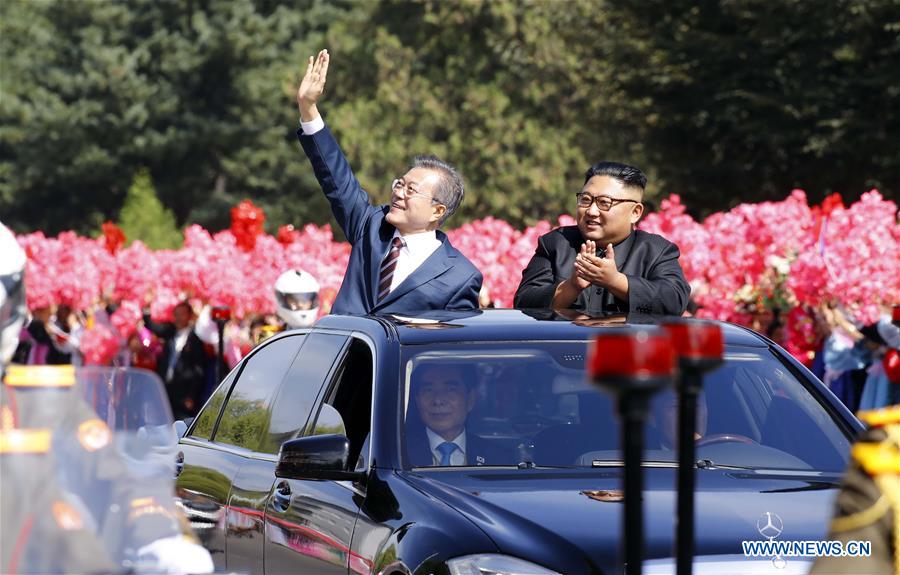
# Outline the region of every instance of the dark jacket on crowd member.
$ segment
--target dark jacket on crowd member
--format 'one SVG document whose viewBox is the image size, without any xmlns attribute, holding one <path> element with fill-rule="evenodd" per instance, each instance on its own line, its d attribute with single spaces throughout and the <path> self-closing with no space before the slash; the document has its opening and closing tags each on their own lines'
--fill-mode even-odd
<svg viewBox="0 0 900 575">
<path fill-rule="evenodd" d="M 157 371 L 164 382 L 175 420 L 195 416 L 205 400 L 207 355 L 203 343 L 191 328 L 185 344 L 175 361 L 175 365 L 169 374 L 172 354 L 176 353 L 175 346 L 176 329 L 173 323 L 157 323 L 152 321 L 149 314 L 144 314 L 144 323 L 147 328 L 164 342 L 162 353 L 157 364 Z"/>
<path fill-rule="evenodd" d="M 661 236 L 635 229 L 626 239 L 613 247 L 617 269 L 628 277 L 628 302 L 618 299 L 605 288 L 590 286 L 581 292 L 570 308 L 588 313 L 630 313 L 664 315 L 681 315 L 688 304 L 691 290 L 678 261 L 680 253 L 676 245 Z M 540 237 L 535 254 L 523 272 L 523 276 L 514 298 L 515 308 L 546 308 L 551 306 L 556 287 L 573 273 L 574 261 L 584 241 L 578 226 L 566 226 L 554 230 Z"/>
<path fill-rule="evenodd" d="M 60 350 L 56 345 L 51 345 L 47 355 L 47 364 L 52 365 L 66 365 L 72 363 L 72 353 Z M 66 324 L 57 322 L 55 325 L 56 329 L 67 336 L 71 333 L 71 328 Z"/>
</svg>

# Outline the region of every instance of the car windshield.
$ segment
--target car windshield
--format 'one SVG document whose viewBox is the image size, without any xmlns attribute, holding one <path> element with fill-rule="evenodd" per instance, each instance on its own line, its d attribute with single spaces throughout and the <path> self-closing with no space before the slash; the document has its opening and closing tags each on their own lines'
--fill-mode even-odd
<svg viewBox="0 0 900 575">
<path fill-rule="evenodd" d="M 406 467 L 509 465 L 544 467 L 601 467 L 621 465 L 618 423 L 612 399 L 587 382 L 584 367 L 588 342 L 511 342 L 404 346 L 402 353 L 403 431 Z M 846 466 L 850 440 L 831 414 L 772 352 L 765 348 L 727 347 L 724 363 L 704 378 L 704 390 L 698 403 L 697 442 L 697 466 L 802 471 L 839 471 Z M 677 427 L 677 399 L 670 389 L 652 398 L 645 434 L 644 460 L 666 466 L 678 461 L 673 445 Z"/>
</svg>

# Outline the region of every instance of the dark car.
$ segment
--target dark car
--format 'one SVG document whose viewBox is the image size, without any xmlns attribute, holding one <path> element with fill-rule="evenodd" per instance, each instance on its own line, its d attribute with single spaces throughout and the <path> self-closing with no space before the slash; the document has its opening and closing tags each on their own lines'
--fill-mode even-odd
<svg viewBox="0 0 900 575">
<path fill-rule="evenodd" d="M 179 442 L 177 487 L 181 502 L 220 570 L 254 573 L 517 574 L 619 573 L 622 468 L 617 421 L 610 399 L 585 381 L 585 357 L 595 334 L 621 329 L 621 318 L 566 322 L 545 312 L 488 310 L 409 317 L 325 317 L 310 329 L 287 332 L 260 345 L 227 376 Z M 741 541 L 823 539 L 840 475 L 847 463 L 850 441 L 862 426 L 823 385 L 775 344 L 747 329 L 724 323 L 725 363 L 706 377 L 697 430 L 696 572 L 745 572 L 773 558 L 743 558 Z M 644 510 L 647 566 L 655 573 L 672 572 L 676 463 L 672 391 L 656 396 L 646 430 Z M 802 570 L 809 565 L 789 558 L 786 572 Z M 767 518 L 774 518 L 778 533 L 766 532 Z"/>
</svg>

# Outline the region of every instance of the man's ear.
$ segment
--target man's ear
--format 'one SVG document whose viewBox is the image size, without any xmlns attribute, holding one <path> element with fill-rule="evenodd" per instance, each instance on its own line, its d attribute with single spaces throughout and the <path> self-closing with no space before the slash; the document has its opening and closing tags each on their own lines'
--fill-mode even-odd
<svg viewBox="0 0 900 575">
<path fill-rule="evenodd" d="M 644 209 L 644 205 L 641 203 L 637 203 L 633 205 L 632 210 L 630 215 L 631 223 L 636 224 L 640 219 L 643 213 Z"/>
<path fill-rule="evenodd" d="M 439 222 L 446 212 L 447 209 L 445 205 L 441 204 L 432 204 L 432 214 L 429 222 Z"/>
</svg>

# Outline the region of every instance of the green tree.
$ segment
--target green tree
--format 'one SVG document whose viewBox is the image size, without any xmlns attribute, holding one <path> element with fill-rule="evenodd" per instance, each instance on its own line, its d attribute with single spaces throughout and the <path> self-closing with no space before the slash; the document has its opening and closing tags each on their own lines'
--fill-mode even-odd
<svg viewBox="0 0 900 575">
<path fill-rule="evenodd" d="M 296 141 L 297 115 L 293 94 L 307 56 L 326 46 L 333 54 L 327 94 L 321 108 L 366 189 L 379 201 L 388 199 L 387 185 L 416 153 L 433 153 L 459 166 L 470 192 L 451 225 L 490 214 L 521 225 L 569 211 L 587 165 L 603 158 L 639 165 L 650 177 L 649 197 L 679 192 L 697 216 L 745 201 L 783 198 L 793 186 L 804 187 L 814 200 L 836 190 L 850 199 L 874 185 L 896 199 L 900 190 L 900 111 L 895 70 L 900 69 L 900 4 L 895 0 L 567 0 L 455 0 L 341 0 L 234 0 L 91 2 L 8 0 L 0 4 L 0 216 L 16 230 L 91 230 L 120 210 L 133 174 L 142 166 L 151 170 L 160 199 L 180 224 L 195 221 L 216 229 L 229 225 L 228 209 L 246 196 L 265 209 L 270 231 L 282 223 L 327 222 L 330 210 Z"/>
<path fill-rule="evenodd" d="M 657 170 L 665 191 L 682 193 L 687 205 L 701 212 L 720 210 L 741 202 L 782 199 L 794 186 L 806 189 L 815 201 L 834 190 L 855 197 L 874 186 L 895 199 L 900 191 L 900 148 L 896 145 L 900 129 L 899 87 L 895 71 L 900 68 L 900 5 L 894 0 L 841 0 L 823 3 L 812 0 L 651 1 L 607 0 L 605 33 L 612 34 L 614 41 L 596 45 L 595 57 L 609 60 L 618 72 L 611 78 L 613 89 L 624 96 L 615 106 L 646 152 L 648 164 Z"/>
<path fill-rule="evenodd" d="M 271 223 L 327 220 L 327 206 L 310 171 L 301 161 L 294 136 L 297 120 L 291 94 L 303 54 L 321 44 L 328 22 L 340 20 L 348 5 L 317 0 L 271 2 L 246 0 L 90 2 L 12 0 L 0 3 L 0 200 L 4 219 L 18 230 L 39 228 L 51 233 L 72 227 L 84 233 L 119 211 L 132 175 L 143 166 L 153 172 L 160 198 L 181 223 L 195 221 L 218 228 L 228 225 L 228 208 L 247 196 L 266 209 Z"/>
<path fill-rule="evenodd" d="M 572 194 L 581 187 L 581 176 L 591 156 L 577 140 L 575 112 L 558 96 L 568 87 L 557 84 L 562 75 L 557 59 L 566 60 L 565 47 L 553 34 L 567 26 L 588 6 L 584 3 L 567 3 L 564 11 L 554 2 L 517 3 L 420 1 L 371 3 L 369 17 L 336 24 L 329 33 L 329 49 L 334 55 L 328 86 L 335 86 L 321 106 L 362 181 L 381 200 L 388 199 L 387 185 L 415 154 L 433 153 L 457 165 L 465 178 L 469 193 L 451 226 L 469 218 L 496 215 L 519 225 L 571 210 Z"/>
<path fill-rule="evenodd" d="M 170 210 L 166 209 L 157 197 L 150 175 L 145 169 L 135 175 L 132 185 L 129 187 L 125 201 L 119 216 L 119 225 L 129 241 L 139 240 L 152 249 L 178 249 L 182 243 L 182 234 L 176 224 L 174 216 Z"/>
</svg>

